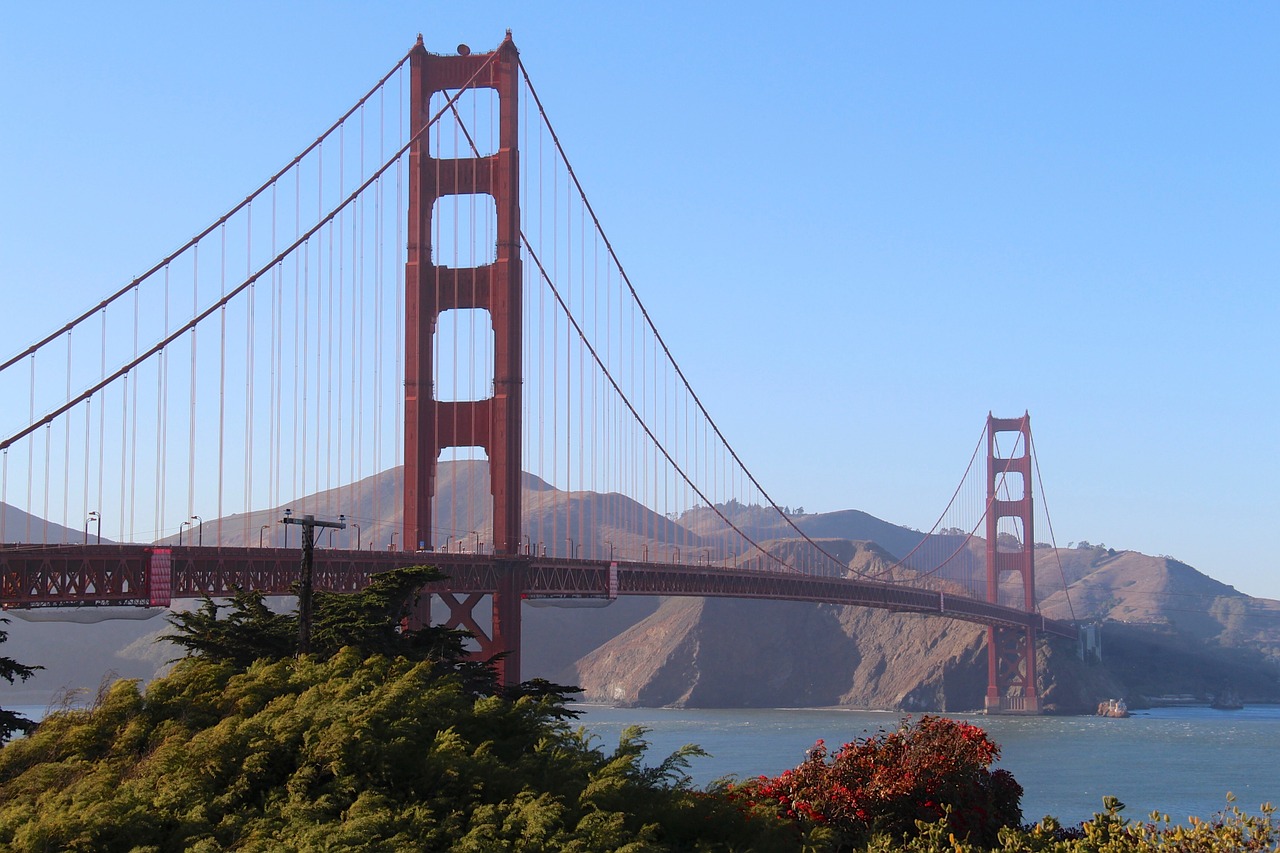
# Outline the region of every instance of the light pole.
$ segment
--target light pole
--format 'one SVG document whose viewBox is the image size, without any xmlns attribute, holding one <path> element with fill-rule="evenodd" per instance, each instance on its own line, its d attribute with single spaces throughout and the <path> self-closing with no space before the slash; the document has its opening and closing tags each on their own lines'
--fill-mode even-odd
<svg viewBox="0 0 1280 853">
<path fill-rule="evenodd" d="M 357 535 L 357 551 L 361 549 L 361 538 L 362 530 L 360 525 L 356 523 L 352 523 L 352 526 L 356 529 Z"/>
<path fill-rule="evenodd" d="M 392 531 L 390 538 L 390 543 L 389 550 L 394 551 L 395 549 L 395 539 L 398 534 L 398 531 Z"/>
<path fill-rule="evenodd" d="M 532 554 L 532 545 L 530 536 L 526 534 L 524 537 L 525 543 L 525 551 L 526 555 L 531 556 Z"/>
<path fill-rule="evenodd" d="M 193 515 L 190 519 L 198 522 L 198 546 L 202 546 L 202 537 L 203 519 L 197 515 Z"/>
<path fill-rule="evenodd" d="M 478 554 L 480 553 L 480 542 L 479 535 L 477 531 L 472 531 L 472 533 L 475 537 L 475 545 L 473 553 Z"/>
<path fill-rule="evenodd" d="M 614 544 L 610 540 L 605 543 L 609 545 L 609 558 L 610 562 L 613 562 L 614 554 Z"/>
<path fill-rule="evenodd" d="M 292 517 L 292 511 L 290 508 L 286 508 L 283 513 L 284 517 L 283 523 L 286 525 L 285 528 L 284 547 L 288 548 L 288 535 L 289 529 L 288 525 L 293 523 L 287 520 Z"/>
<path fill-rule="evenodd" d="M 183 529 L 191 525 L 191 522 L 188 520 L 180 523 L 179 532 L 179 538 L 178 545 L 182 547 L 183 541 Z"/>
<path fill-rule="evenodd" d="M 263 534 L 268 528 L 269 530 L 270 525 L 261 525 L 259 532 L 259 548 L 263 548 Z"/>
<path fill-rule="evenodd" d="M 444 545 L 444 550 L 447 554 L 450 544 L 453 537 L 452 534 L 446 534 L 446 541 Z"/>
<path fill-rule="evenodd" d="M 571 537 L 567 537 L 566 541 L 568 542 L 569 546 L 569 551 L 568 556 L 571 560 L 573 558 L 575 550 L 575 545 L 574 541 Z"/>
<path fill-rule="evenodd" d="M 85 525 L 84 538 L 84 545 L 88 543 L 88 529 L 91 522 L 97 521 L 97 544 L 101 544 L 101 516 L 97 510 L 89 512 Z"/>
</svg>

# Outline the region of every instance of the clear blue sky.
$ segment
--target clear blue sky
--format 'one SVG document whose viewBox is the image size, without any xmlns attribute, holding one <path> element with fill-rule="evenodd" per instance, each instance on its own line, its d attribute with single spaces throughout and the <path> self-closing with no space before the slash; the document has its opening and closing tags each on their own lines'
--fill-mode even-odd
<svg viewBox="0 0 1280 853">
<path fill-rule="evenodd" d="M 927 530 L 957 483 L 986 415 L 1031 413 L 1058 544 L 1081 539 L 1178 557 L 1248 593 L 1280 598 L 1276 543 L 1280 449 L 1277 323 L 1280 318 L 1280 7 L 1269 3 L 841 4 L 493 3 L 7 3 L 0 10 L 0 284 L 6 303 L 0 322 L 6 356 L 143 270 L 229 207 L 314 137 L 424 34 L 430 50 L 491 49 L 509 28 L 597 210 L 664 335 L 725 432 L 777 500 L 818 512 L 852 507 Z"/>
</svg>

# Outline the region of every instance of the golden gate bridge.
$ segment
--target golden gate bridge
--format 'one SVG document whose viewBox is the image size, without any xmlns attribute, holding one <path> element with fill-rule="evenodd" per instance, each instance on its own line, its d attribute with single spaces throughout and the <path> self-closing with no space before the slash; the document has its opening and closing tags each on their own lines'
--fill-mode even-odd
<svg viewBox="0 0 1280 853">
<path fill-rule="evenodd" d="M 609 600 L 621 595 L 685 595 L 798 600 L 875 607 L 965 620 L 988 626 L 988 711 L 1038 712 L 1034 650 L 1038 634 L 1076 637 L 1073 625 L 1043 617 L 1036 607 L 1033 490 L 1034 460 L 1029 418 L 988 418 L 962 481 L 933 528 L 891 566 L 853 567 L 836 540 L 821 537 L 770 497 L 712 419 L 656 327 L 591 206 L 509 35 L 492 53 L 429 54 L 420 40 L 364 97 L 255 191 L 142 275 L 0 364 L 0 390 L 11 403 L 0 439 L 0 603 L 5 609 L 62 606 L 165 607 L 175 598 L 228 595 L 238 587 L 288 595 L 299 580 L 298 558 L 282 516 L 340 518 L 346 529 L 326 531 L 314 553 L 314 583 L 321 590 L 356 590 L 378 571 L 428 562 L 448 576 L 426 590 L 448 605 L 448 626 L 467 628 L 507 683 L 520 680 L 520 609 L 527 598 Z"/>
</svg>

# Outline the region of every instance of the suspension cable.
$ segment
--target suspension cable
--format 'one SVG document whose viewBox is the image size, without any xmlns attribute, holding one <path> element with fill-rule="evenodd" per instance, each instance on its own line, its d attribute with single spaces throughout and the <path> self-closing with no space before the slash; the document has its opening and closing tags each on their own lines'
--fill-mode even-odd
<svg viewBox="0 0 1280 853">
<path fill-rule="evenodd" d="M 218 228 L 286 174 L 340 126 L 394 75 L 412 54 L 412 48 L 354 105 L 300 153 L 234 207 L 169 255 L 95 306 L 21 352 L 0 364 L 0 373 L 27 356 L 34 353 L 90 317 L 98 311 L 107 307 L 190 249 Z"/>
<path fill-rule="evenodd" d="M 520 70 L 557 150 L 605 246 L 642 315 L 668 360 L 710 427 L 736 463 L 765 500 L 803 540 L 833 563 L 846 570 L 847 566 L 820 546 L 802 530 L 787 516 L 750 471 L 727 440 L 693 388 L 683 371 L 675 360 L 635 289 L 585 192 L 549 119 L 523 62 L 519 61 Z"/>
<path fill-rule="evenodd" d="M 465 89 L 491 62 L 492 57 L 476 70 L 471 79 L 416 133 L 407 141 L 376 171 L 318 222 L 297 238 L 285 249 L 259 268 L 255 273 L 166 337 L 126 364 L 79 394 L 73 399 L 50 411 L 38 420 L 0 442 L 0 451 L 45 425 L 146 361 L 187 332 L 194 331 L 197 324 L 217 312 L 321 230 L 357 198 L 409 150 L 456 100 Z"/>
</svg>

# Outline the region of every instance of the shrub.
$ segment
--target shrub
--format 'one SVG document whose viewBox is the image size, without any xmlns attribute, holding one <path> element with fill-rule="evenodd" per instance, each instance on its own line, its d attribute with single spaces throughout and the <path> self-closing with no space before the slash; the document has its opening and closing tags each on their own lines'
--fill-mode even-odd
<svg viewBox="0 0 1280 853">
<path fill-rule="evenodd" d="M 1006 770 L 989 768 L 999 755 L 999 747 L 976 725 L 926 715 L 917 722 L 904 720 L 899 729 L 845 744 L 832 755 L 820 740 L 801 765 L 774 778 L 761 777 L 731 790 L 731 795 L 750 806 L 768 805 L 784 817 L 829 826 L 848 844 L 862 843 L 878 833 L 901 837 L 918 833 L 917 821 L 930 824 L 942 821 L 957 838 L 988 846 L 997 844 L 999 829 L 1020 824 L 1022 788 Z"/>
</svg>

